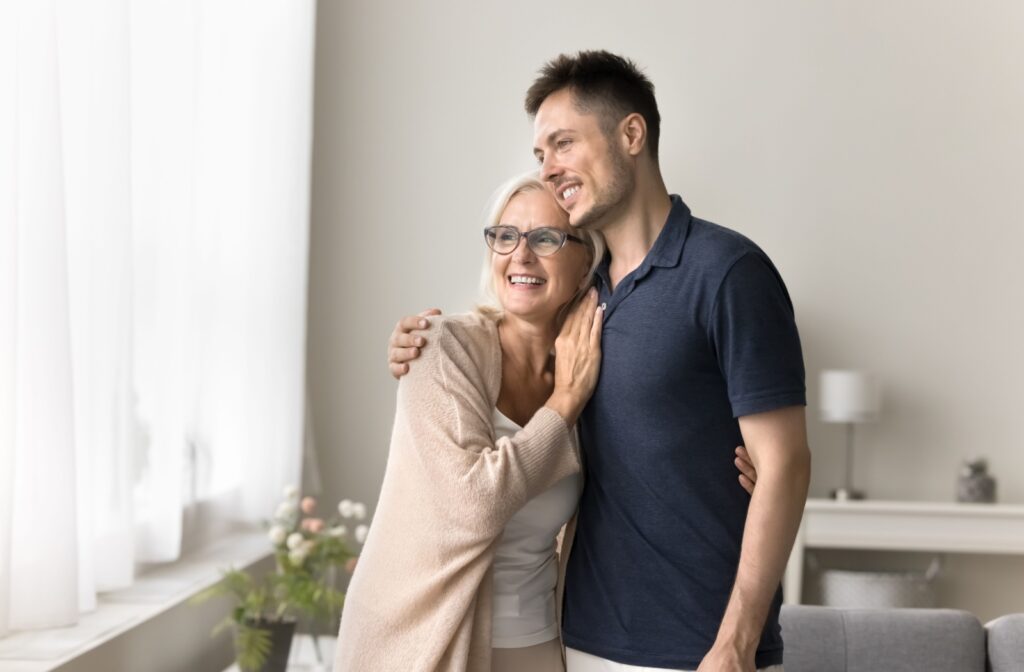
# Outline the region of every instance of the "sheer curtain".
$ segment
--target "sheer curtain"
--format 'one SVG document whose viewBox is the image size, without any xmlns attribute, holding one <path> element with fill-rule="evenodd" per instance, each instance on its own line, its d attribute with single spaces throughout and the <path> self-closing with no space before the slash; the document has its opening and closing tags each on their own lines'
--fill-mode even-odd
<svg viewBox="0 0 1024 672">
<path fill-rule="evenodd" d="M 96 604 L 96 593 L 131 585 L 137 563 L 175 560 L 181 553 L 183 513 L 198 501 L 219 518 L 254 521 L 268 515 L 284 484 L 298 481 L 302 447 L 314 0 L 237 1 L 67 0 L 0 0 L 0 637 L 8 631 L 68 625 Z"/>
</svg>

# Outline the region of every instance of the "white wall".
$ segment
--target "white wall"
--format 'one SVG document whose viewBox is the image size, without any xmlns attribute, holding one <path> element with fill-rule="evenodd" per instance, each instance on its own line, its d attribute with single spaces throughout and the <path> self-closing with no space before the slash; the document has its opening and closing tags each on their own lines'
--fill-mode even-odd
<svg viewBox="0 0 1024 672">
<path fill-rule="evenodd" d="M 1024 404 L 1024 225 L 1024 4 L 1010 1 L 958 3 L 918 0 L 895 3 L 829 2 L 545 2 L 485 3 L 451 0 L 421 3 L 323 0 L 318 11 L 309 370 L 320 456 L 332 494 L 375 500 L 384 467 L 393 409 L 394 384 L 385 371 L 386 338 L 397 317 L 435 305 L 452 312 L 470 307 L 482 256 L 481 211 L 491 190 L 506 176 L 531 167 L 531 127 L 522 108 L 522 96 L 543 61 L 563 51 L 603 47 L 636 59 L 656 84 L 663 119 L 662 166 L 671 190 L 680 192 L 697 215 L 743 232 L 760 244 L 779 265 L 794 300 L 805 348 L 814 461 L 812 495 L 821 496 L 840 481 L 842 429 L 816 421 L 817 372 L 829 367 L 859 367 L 879 373 L 885 385 L 884 420 L 859 432 L 856 479 L 876 499 L 951 500 L 959 461 L 974 454 L 988 456 L 1004 502 L 1024 503 L 1024 457 L 1016 418 Z M 943 589 L 948 600 L 985 616 L 1024 608 L 1024 559 L 953 558 L 958 579 Z"/>
</svg>

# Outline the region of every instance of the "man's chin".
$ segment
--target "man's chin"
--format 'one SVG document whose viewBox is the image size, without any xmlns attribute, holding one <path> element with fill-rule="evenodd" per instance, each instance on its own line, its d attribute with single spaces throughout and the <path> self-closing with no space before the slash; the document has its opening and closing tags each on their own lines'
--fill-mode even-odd
<svg viewBox="0 0 1024 672">
<path fill-rule="evenodd" d="M 588 230 L 593 231 L 600 230 L 601 226 L 598 217 L 593 216 L 593 211 L 584 210 L 578 206 L 569 212 L 569 223 L 572 228 L 579 230 Z"/>
</svg>

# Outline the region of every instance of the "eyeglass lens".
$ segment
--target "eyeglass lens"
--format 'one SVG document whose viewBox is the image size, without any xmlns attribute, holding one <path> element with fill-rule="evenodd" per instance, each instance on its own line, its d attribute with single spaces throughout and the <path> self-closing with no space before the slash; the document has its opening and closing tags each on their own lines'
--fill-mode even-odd
<svg viewBox="0 0 1024 672">
<path fill-rule="evenodd" d="M 532 230 L 525 234 L 521 234 L 518 230 L 510 226 L 496 226 L 485 229 L 485 235 L 488 246 L 498 254 L 506 254 L 515 250 L 518 245 L 520 237 L 525 236 L 527 244 L 532 251 L 539 256 L 547 256 L 559 250 L 564 245 L 566 233 L 556 229 L 545 227 Z"/>
</svg>

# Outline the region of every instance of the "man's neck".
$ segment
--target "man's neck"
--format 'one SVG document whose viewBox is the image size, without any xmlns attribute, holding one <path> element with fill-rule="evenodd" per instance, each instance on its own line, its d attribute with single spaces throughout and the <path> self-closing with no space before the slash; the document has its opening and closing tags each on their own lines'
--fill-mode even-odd
<svg viewBox="0 0 1024 672">
<path fill-rule="evenodd" d="M 603 226 L 601 230 L 605 239 L 611 259 L 609 273 L 613 290 L 620 280 L 638 267 L 651 249 L 665 225 L 671 208 L 671 200 L 663 181 L 658 175 L 656 179 L 638 181 L 637 187 L 629 197 L 620 214 Z"/>
</svg>

